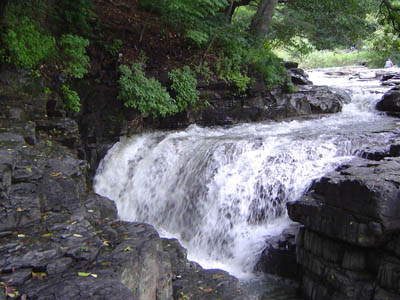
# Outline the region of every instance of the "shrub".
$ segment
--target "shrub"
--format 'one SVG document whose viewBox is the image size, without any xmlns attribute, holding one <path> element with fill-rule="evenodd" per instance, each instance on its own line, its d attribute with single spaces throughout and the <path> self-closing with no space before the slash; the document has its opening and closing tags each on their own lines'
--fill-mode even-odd
<svg viewBox="0 0 400 300">
<path fill-rule="evenodd" d="M 171 89 L 175 92 L 176 96 L 175 98 L 178 111 L 182 111 L 189 105 L 194 105 L 198 101 L 199 97 L 199 91 L 196 90 L 197 84 L 197 80 L 193 71 L 187 66 L 186 66 L 181 69 L 176 69 L 169 72 L 168 75 L 169 78 L 172 82 Z"/>
<path fill-rule="evenodd" d="M 269 45 L 265 42 L 262 47 L 254 48 L 249 52 L 249 58 L 252 64 L 263 76 L 266 84 L 269 89 L 277 85 L 283 85 L 288 79 L 288 75 L 286 70 L 281 63 L 281 59 L 276 56 L 272 51 Z"/>
<path fill-rule="evenodd" d="M 105 46 L 105 50 L 112 56 L 117 56 L 123 45 L 123 41 L 119 39 L 114 39 L 112 43 L 110 44 L 106 44 Z"/>
<path fill-rule="evenodd" d="M 158 115 L 164 116 L 168 114 L 172 114 L 177 112 L 178 108 L 174 101 L 160 82 L 153 78 L 148 79 L 145 75 L 142 64 L 138 63 L 134 64 L 132 69 L 126 65 L 121 65 L 118 70 L 121 74 L 119 81 L 119 92 L 118 99 L 121 99 L 126 107 L 131 107 L 137 109 L 143 113 L 151 113 L 155 117 Z"/>
<path fill-rule="evenodd" d="M 249 84 L 251 83 L 252 79 L 245 74 L 244 74 L 237 70 L 238 71 L 234 71 L 229 74 L 228 75 L 227 79 L 235 84 L 239 91 L 240 92 L 245 92 L 247 89 Z"/>
<path fill-rule="evenodd" d="M 90 59 L 86 54 L 86 50 L 85 48 L 89 46 L 89 41 L 79 36 L 74 35 L 70 34 L 66 34 L 61 37 L 59 43 L 61 50 L 61 58 L 65 61 L 64 70 L 69 76 L 76 78 L 82 78 L 87 73 L 90 66 Z"/>
<path fill-rule="evenodd" d="M 63 32 L 73 33 L 85 36 L 86 37 L 92 35 L 92 25 L 91 27 L 92 20 L 96 20 L 96 16 L 93 11 L 93 4 L 91 0 L 59 0 L 57 4 L 59 7 L 61 17 L 65 27 L 67 30 Z"/>
<path fill-rule="evenodd" d="M 55 39 L 52 37 L 38 31 L 36 27 L 28 17 L 24 17 L 19 24 L 16 24 L 7 30 L 5 34 L 2 37 L 4 43 L 9 53 L 10 60 L 19 66 L 25 68 L 34 68 L 40 61 L 44 60 L 55 53 Z M 5 51 L 1 54 L 5 59 Z"/>
<path fill-rule="evenodd" d="M 77 92 L 73 90 L 71 90 L 69 85 L 64 85 L 61 87 L 61 91 L 63 96 L 66 101 L 66 104 L 67 108 L 71 110 L 71 111 L 78 112 L 80 111 L 80 98 Z"/>
<path fill-rule="evenodd" d="M 186 38 L 192 42 L 192 43 L 198 47 L 200 47 L 204 45 L 208 42 L 209 38 L 209 35 L 203 32 L 195 30 L 188 30 L 185 34 L 185 38 Z"/>
</svg>

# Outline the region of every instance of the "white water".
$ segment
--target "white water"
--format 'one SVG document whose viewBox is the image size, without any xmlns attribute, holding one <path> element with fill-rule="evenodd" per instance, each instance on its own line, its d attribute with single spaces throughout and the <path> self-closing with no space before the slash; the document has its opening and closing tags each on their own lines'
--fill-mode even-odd
<svg viewBox="0 0 400 300">
<path fill-rule="evenodd" d="M 263 249 L 265 237 L 279 234 L 290 222 L 286 213 L 286 202 L 298 199 L 310 185 L 312 180 L 321 176 L 357 154 L 357 150 L 372 146 L 384 146 L 390 137 L 386 129 L 393 128 L 395 121 L 374 111 L 373 107 L 384 91 L 378 81 L 360 82 L 355 83 L 347 78 L 330 78 L 323 76 L 321 72 L 313 71 L 310 77 L 315 84 L 329 84 L 343 87 L 352 94 L 353 102 L 345 106 L 342 113 L 302 121 L 272 122 L 239 125 L 231 127 L 202 128 L 194 125 L 182 131 L 149 133 L 121 139 L 109 152 L 100 165 L 95 178 L 95 191 L 114 200 L 117 204 L 119 215 L 123 220 L 148 222 L 154 225 L 163 236 L 177 237 L 188 250 L 190 259 L 197 261 L 205 268 L 222 268 L 239 277 L 250 273 L 258 256 Z"/>
</svg>

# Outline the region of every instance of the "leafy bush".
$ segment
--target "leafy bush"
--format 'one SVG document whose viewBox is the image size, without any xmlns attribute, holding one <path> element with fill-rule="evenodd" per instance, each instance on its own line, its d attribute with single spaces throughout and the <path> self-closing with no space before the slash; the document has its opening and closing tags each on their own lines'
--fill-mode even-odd
<svg viewBox="0 0 400 300">
<path fill-rule="evenodd" d="M 36 27 L 28 17 L 24 17 L 19 24 L 15 24 L 3 34 L 2 39 L 9 53 L 10 60 L 19 66 L 25 68 L 33 68 L 41 61 L 49 57 L 55 52 L 55 39 L 52 37 L 38 31 Z M 5 57 L 5 51 L 1 54 Z"/>
<path fill-rule="evenodd" d="M 105 47 L 106 51 L 112 56 L 117 56 L 123 45 L 123 41 L 119 39 L 114 39 L 112 43 L 110 44 L 106 44 Z"/>
<path fill-rule="evenodd" d="M 151 113 L 155 117 L 158 115 L 164 116 L 168 114 L 172 114 L 177 112 L 178 108 L 174 101 L 160 82 L 153 78 L 148 79 L 145 75 L 142 64 L 137 63 L 134 64 L 132 69 L 126 65 L 121 65 L 118 70 L 121 74 L 119 81 L 119 92 L 118 99 L 123 100 L 125 106 L 135 108 L 144 113 Z"/>
<path fill-rule="evenodd" d="M 86 54 L 86 50 L 85 48 L 89 46 L 89 41 L 79 36 L 74 35 L 70 34 L 66 34 L 61 37 L 59 44 L 61 48 L 61 58 L 65 61 L 64 70 L 69 76 L 76 78 L 82 78 L 87 73 L 90 66 L 90 59 Z"/>
<path fill-rule="evenodd" d="M 277 85 L 283 85 L 288 79 L 288 75 L 285 68 L 281 63 L 281 59 L 276 56 L 272 51 L 271 48 L 267 42 L 265 42 L 262 47 L 256 48 L 251 49 L 248 56 L 252 64 L 263 76 L 266 84 L 269 89 Z"/>
<path fill-rule="evenodd" d="M 80 98 L 77 92 L 73 90 L 71 90 L 69 85 L 64 85 L 61 87 L 61 91 L 66 101 L 66 105 L 71 111 L 78 112 L 80 111 Z"/>
<path fill-rule="evenodd" d="M 176 103 L 178 111 L 182 111 L 189 105 L 194 105 L 198 101 L 199 97 L 199 91 L 196 90 L 197 84 L 197 80 L 193 71 L 187 66 L 186 66 L 181 69 L 176 69 L 169 72 L 168 75 L 169 78 L 172 82 L 171 88 L 176 94 Z"/>
<path fill-rule="evenodd" d="M 67 29 L 65 32 L 82 35 L 87 37 L 91 35 L 92 31 L 91 21 L 95 20 L 96 16 L 93 11 L 93 4 L 91 0 L 59 0 L 57 4 L 59 7 L 59 13 L 61 16 L 63 22 L 67 26 L 63 26 Z"/>
<path fill-rule="evenodd" d="M 251 83 L 252 79 L 245 74 L 244 74 L 239 71 L 235 71 L 228 75 L 228 80 L 235 83 L 240 93 L 241 92 L 245 92 L 247 89 L 249 84 Z"/>
<path fill-rule="evenodd" d="M 206 33 L 200 31 L 194 30 L 189 30 L 185 33 L 185 37 L 198 47 L 200 47 L 204 45 L 208 42 L 209 38 L 209 35 Z"/>
</svg>

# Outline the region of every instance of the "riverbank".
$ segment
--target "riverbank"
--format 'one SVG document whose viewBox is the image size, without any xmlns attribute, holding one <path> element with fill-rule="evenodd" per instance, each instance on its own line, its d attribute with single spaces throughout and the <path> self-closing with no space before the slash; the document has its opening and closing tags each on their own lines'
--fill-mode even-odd
<svg viewBox="0 0 400 300">
<path fill-rule="evenodd" d="M 94 153 L 106 153 L 107 145 L 127 131 L 114 131 L 110 134 L 106 129 L 110 124 L 94 118 L 104 107 L 100 104 L 95 108 L 97 97 L 104 89 L 98 88 L 95 94 L 87 93 L 84 118 L 76 120 L 67 118 L 55 94 L 47 95 L 39 80 L 4 66 L 0 75 L 1 89 L 0 163 L 1 168 L 0 271 L 0 299 L 6 299 L 12 296 L 28 299 L 141 299 L 205 299 L 247 299 L 245 293 L 239 289 L 238 280 L 221 270 L 204 270 L 196 263 L 186 260 L 187 252 L 176 240 L 162 239 L 152 226 L 144 223 L 122 221 L 118 219 L 115 205 L 111 200 L 92 193 L 90 169 Z M 290 101 L 282 102 L 283 107 L 299 108 L 291 111 L 306 116 L 314 105 L 293 96 Z M 282 183 L 275 188 L 277 210 L 271 216 L 277 216 L 285 211 L 285 203 L 281 197 L 285 195 Z M 270 122 L 259 129 L 250 124 L 246 125 L 254 132 L 280 133 L 269 125 L 280 123 Z M 250 220 L 255 224 L 261 224 L 267 208 L 260 206 Z M 235 141 L 245 141 L 246 137 L 237 131 L 235 138 L 226 140 L 228 144 L 221 143 L 224 154 Z M 255 138 L 252 154 L 272 143 Z M 223 127 L 213 127 L 214 134 L 223 142 Z M 287 131 L 282 123 L 281 133 L 296 131 L 299 125 L 293 122 L 293 128 Z M 260 165 L 267 179 L 272 177 L 266 172 L 271 163 Z M 220 220 L 234 220 L 235 215 L 232 211 L 229 216 L 225 214 Z M 266 195 L 268 188 L 259 185 L 259 195 Z M 198 137 L 190 142 L 202 140 L 200 131 L 207 129 L 197 128 Z M 124 118 L 121 123 L 113 122 L 113 128 L 123 128 Z M 102 99 L 110 101 L 112 94 L 105 93 Z M 223 244 L 224 238 L 215 239 L 215 245 Z M 220 179 L 230 179 L 229 174 L 222 173 Z M 291 171 L 296 178 L 302 177 L 295 169 Z M 317 136 L 309 130 L 308 134 L 314 141 Z M 213 160 L 206 156 L 208 162 L 218 162 L 216 155 Z M 237 161 L 252 164 L 250 159 Z M 87 145 L 98 145 L 91 148 L 94 152 L 89 151 Z M 293 158 L 299 152 L 293 147 Z M 321 146 L 315 154 L 319 158 L 318 151 L 326 149 Z M 160 189 L 164 184 L 159 184 L 155 190 Z M 299 142 L 306 136 L 299 135 Z M 239 125 L 231 128 L 233 133 Z M 365 136 L 360 136 L 360 140 L 366 140 Z M 304 183 L 299 185 L 304 191 Z M 257 170 L 256 163 L 252 169 Z M 299 124 L 307 125 L 307 121 Z"/>
</svg>

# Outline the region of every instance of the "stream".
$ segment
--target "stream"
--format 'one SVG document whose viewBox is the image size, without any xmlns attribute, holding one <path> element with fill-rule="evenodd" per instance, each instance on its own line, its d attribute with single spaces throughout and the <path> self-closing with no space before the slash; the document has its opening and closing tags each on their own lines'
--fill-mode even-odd
<svg viewBox="0 0 400 300">
<path fill-rule="evenodd" d="M 311 118 L 278 122 L 273 121 L 241 124 L 236 126 L 204 128 L 193 125 L 182 131 L 160 131 L 123 138 L 113 146 L 99 166 L 94 182 L 94 191 L 115 201 L 122 220 L 147 222 L 155 226 L 162 236 L 178 238 L 188 252 L 189 259 L 198 262 L 205 268 L 221 268 L 241 279 L 244 285 L 264 296 L 254 299 L 294 299 L 295 286 L 273 276 L 255 279 L 252 270 L 265 245 L 265 238 L 277 235 L 291 223 L 286 213 L 286 203 L 300 198 L 313 181 L 369 148 L 385 148 L 391 136 L 390 130 L 398 126 L 398 120 L 374 111 L 375 104 L 389 87 L 381 87 L 379 80 L 373 78 L 373 71 L 361 67 L 362 75 L 356 78 L 351 77 L 357 71 L 353 70 L 339 76 L 338 69 L 307 71 L 315 85 L 328 85 L 345 89 L 351 96 L 352 102 L 344 105 L 342 113 L 317 116 Z"/>
</svg>

